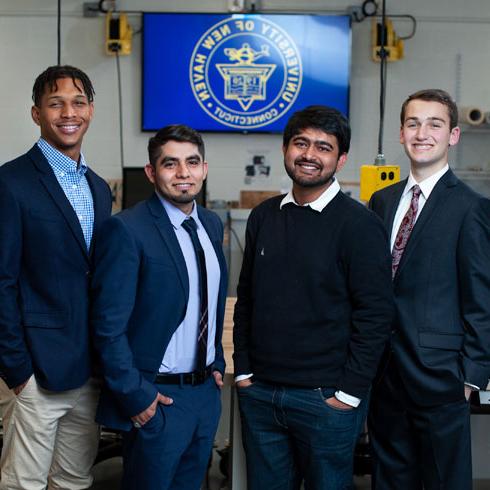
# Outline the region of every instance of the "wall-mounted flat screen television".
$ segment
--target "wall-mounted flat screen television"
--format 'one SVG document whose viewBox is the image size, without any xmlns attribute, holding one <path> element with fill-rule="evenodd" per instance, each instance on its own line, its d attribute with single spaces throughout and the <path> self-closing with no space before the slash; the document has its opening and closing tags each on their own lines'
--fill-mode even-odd
<svg viewBox="0 0 490 490">
<path fill-rule="evenodd" d="M 275 14 L 204 14 L 182 13 L 144 13 L 143 18 L 143 46 L 142 89 L 143 93 L 142 130 L 155 131 L 168 124 L 184 123 L 200 131 L 223 132 L 281 132 L 292 113 L 309 105 L 318 104 L 333 106 L 348 116 L 351 37 L 350 20 L 347 16 Z"/>
</svg>

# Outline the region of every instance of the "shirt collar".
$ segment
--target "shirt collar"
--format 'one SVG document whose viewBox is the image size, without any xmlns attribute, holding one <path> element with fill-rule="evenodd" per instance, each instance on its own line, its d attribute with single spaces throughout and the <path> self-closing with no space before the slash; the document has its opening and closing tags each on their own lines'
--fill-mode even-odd
<svg viewBox="0 0 490 490">
<path fill-rule="evenodd" d="M 37 143 L 38 146 L 50 165 L 55 171 L 62 172 L 77 172 L 81 175 L 85 174 L 88 168 L 82 152 L 80 155 L 80 161 L 76 162 L 52 146 L 44 138 L 40 138 Z"/>
<path fill-rule="evenodd" d="M 188 215 L 172 204 L 166 199 L 157 193 L 158 196 L 162 204 L 165 209 L 174 229 L 178 229 L 186 219 L 190 216 L 194 219 L 199 227 L 199 220 L 196 205 L 194 201 L 192 211 L 190 215 Z"/>
<path fill-rule="evenodd" d="M 420 182 L 416 181 L 411 172 L 408 178 L 407 183 L 403 195 L 404 196 L 411 191 L 414 185 L 419 185 L 422 194 L 426 200 L 429 198 L 430 194 L 439 180 L 449 169 L 449 165 L 447 163 L 442 169 Z"/>
<path fill-rule="evenodd" d="M 307 203 L 302 206 L 308 206 L 312 209 L 318 212 L 322 212 L 323 210 L 333 199 L 340 191 L 340 185 L 335 177 L 330 186 L 315 200 L 310 203 Z M 295 200 L 291 189 L 282 200 L 280 204 L 280 208 L 281 210 L 285 204 L 291 203 L 295 205 L 300 206 Z"/>
</svg>

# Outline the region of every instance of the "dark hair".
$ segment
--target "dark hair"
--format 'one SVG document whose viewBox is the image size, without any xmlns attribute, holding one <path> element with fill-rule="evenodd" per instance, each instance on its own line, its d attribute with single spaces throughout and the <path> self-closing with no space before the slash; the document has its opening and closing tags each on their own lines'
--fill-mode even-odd
<svg viewBox="0 0 490 490">
<path fill-rule="evenodd" d="M 197 131 L 185 125 L 170 125 L 159 130 L 154 136 L 149 139 L 148 146 L 148 154 L 151 165 L 155 167 L 157 161 L 161 154 L 161 147 L 170 141 L 185 142 L 191 143 L 197 146 L 198 151 L 204 161 L 205 155 L 205 149 L 202 137 Z"/>
<path fill-rule="evenodd" d="M 403 103 L 401 109 L 400 118 L 402 127 L 404 125 L 406 109 L 409 103 L 413 100 L 421 100 L 425 101 L 438 102 L 447 107 L 450 123 L 450 130 L 457 126 L 458 120 L 458 112 L 457 105 L 446 91 L 439 89 L 425 89 L 416 92 L 408 97 Z"/>
<path fill-rule="evenodd" d="M 313 105 L 294 113 L 289 120 L 285 128 L 283 135 L 283 147 L 288 146 L 290 139 L 302 131 L 303 129 L 314 128 L 336 137 L 339 149 L 339 156 L 349 152 L 351 132 L 348 120 L 342 113 L 335 109 L 330 107 L 318 105 Z"/>
<path fill-rule="evenodd" d="M 48 88 L 51 92 L 57 89 L 57 80 L 65 78 L 71 78 L 76 87 L 76 80 L 80 80 L 85 94 L 89 102 L 93 102 L 95 92 L 92 83 L 87 75 L 81 70 L 75 67 L 67 65 L 57 65 L 55 66 L 50 66 L 36 78 L 33 88 L 32 97 L 35 106 L 39 107 L 42 97 Z"/>
</svg>

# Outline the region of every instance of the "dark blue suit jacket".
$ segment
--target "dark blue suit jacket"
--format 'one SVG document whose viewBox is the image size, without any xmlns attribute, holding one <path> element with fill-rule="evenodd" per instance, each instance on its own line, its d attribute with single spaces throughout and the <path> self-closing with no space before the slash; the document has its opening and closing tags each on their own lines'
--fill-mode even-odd
<svg viewBox="0 0 490 490">
<path fill-rule="evenodd" d="M 463 183 L 449 170 L 437 183 L 416 222 L 402 257 L 393 283 L 397 313 L 391 345 L 394 363 L 411 398 L 421 406 L 438 405 L 463 399 L 465 382 L 484 388 L 490 375 L 490 201 L 476 193 Z M 397 207 L 406 184 L 406 180 L 375 193 L 369 205 L 383 220 L 390 235 Z"/>
<path fill-rule="evenodd" d="M 128 431 L 132 426 L 130 418 L 147 408 L 156 399 L 157 389 L 153 383 L 171 337 L 185 316 L 189 293 L 188 276 L 184 258 L 172 225 L 165 210 L 158 197 L 155 193 L 151 198 L 113 217 L 105 223 L 99 237 L 95 257 L 93 325 L 95 330 L 95 342 L 101 357 L 106 384 L 102 391 L 97 420 L 106 426 Z M 213 213 L 199 206 L 198 215 L 213 245 L 220 265 L 221 273 L 216 321 L 216 352 L 215 369 L 223 373 L 225 366 L 221 342 L 227 286 L 226 264 L 222 250 L 223 228 L 221 220 Z"/>
<path fill-rule="evenodd" d="M 44 388 L 55 391 L 62 391 L 82 386 L 92 373 L 92 365 L 88 319 L 89 309 L 89 283 L 91 271 L 91 260 L 78 219 L 42 152 L 35 144 L 28 153 L 0 167 L 0 374 L 10 388 L 15 387 L 28 379 L 34 372 L 37 382 Z M 108 185 L 89 168 L 86 175 L 93 196 L 95 213 L 94 238 L 101 223 L 110 216 L 111 197 Z"/>
</svg>

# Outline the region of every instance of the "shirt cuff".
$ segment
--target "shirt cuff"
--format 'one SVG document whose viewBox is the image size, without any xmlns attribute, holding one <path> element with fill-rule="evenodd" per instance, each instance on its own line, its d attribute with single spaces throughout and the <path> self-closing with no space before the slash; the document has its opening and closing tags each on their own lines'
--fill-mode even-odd
<svg viewBox="0 0 490 490">
<path fill-rule="evenodd" d="M 335 392 L 335 398 L 340 401 L 355 408 L 360 404 L 361 400 L 361 399 L 358 398 L 350 395 L 340 390 Z"/>
<path fill-rule="evenodd" d="M 244 375 L 239 375 L 234 378 L 235 383 L 239 381 L 251 378 L 254 375 L 252 374 L 242 374 Z"/>
<path fill-rule="evenodd" d="M 473 384 L 466 382 L 464 384 L 469 387 L 474 391 L 479 391 L 480 389 L 481 388 Z"/>
</svg>

